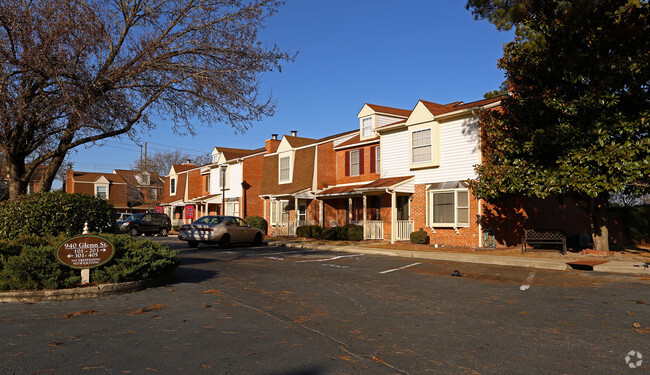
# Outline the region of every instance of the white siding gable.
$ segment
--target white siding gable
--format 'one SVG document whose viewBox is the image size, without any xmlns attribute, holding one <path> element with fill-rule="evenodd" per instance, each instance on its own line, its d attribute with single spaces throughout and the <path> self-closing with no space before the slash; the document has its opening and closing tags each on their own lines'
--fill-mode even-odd
<svg viewBox="0 0 650 375">
<path fill-rule="evenodd" d="M 402 127 L 395 131 L 382 133 L 381 138 L 382 162 L 382 177 L 386 178 L 415 175 L 415 184 L 462 180 L 477 178 L 473 166 L 479 163 L 479 146 L 478 127 L 476 118 L 470 117 L 440 123 L 440 144 L 434 147 L 440 147 L 440 166 L 429 168 L 411 170 L 409 166 L 410 144 L 408 128 Z"/>
</svg>

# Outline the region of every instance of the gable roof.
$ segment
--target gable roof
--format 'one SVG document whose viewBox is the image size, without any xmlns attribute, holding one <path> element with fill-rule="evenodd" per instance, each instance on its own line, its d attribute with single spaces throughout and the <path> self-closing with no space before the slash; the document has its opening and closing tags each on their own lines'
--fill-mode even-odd
<svg viewBox="0 0 650 375">
<path fill-rule="evenodd" d="M 407 117 L 411 114 L 412 111 L 410 110 L 403 109 L 384 106 L 367 103 L 365 104 L 377 113 L 389 114 Z"/>
<path fill-rule="evenodd" d="M 232 160 L 241 158 L 258 153 L 264 152 L 267 149 L 261 148 L 253 150 L 249 149 L 245 149 L 231 148 L 216 146 L 215 149 L 219 152 L 223 154 L 226 160 Z"/>
<path fill-rule="evenodd" d="M 340 149 L 349 147 L 353 147 L 357 145 L 364 145 L 372 143 L 379 142 L 380 138 L 380 137 L 376 136 L 362 141 L 360 139 L 360 135 L 355 135 L 355 136 L 336 146 L 335 149 Z"/>
<path fill-rule="evenodd" d="M 286 139 L 288 143 L 293 147 L 291 148 L 297 148 L 309 145 L 317 142 L 319 140 L 308 138 L 306 138 L 294 136 L 289 136 L 285 135 L 282 139 Z"/>
</svg>

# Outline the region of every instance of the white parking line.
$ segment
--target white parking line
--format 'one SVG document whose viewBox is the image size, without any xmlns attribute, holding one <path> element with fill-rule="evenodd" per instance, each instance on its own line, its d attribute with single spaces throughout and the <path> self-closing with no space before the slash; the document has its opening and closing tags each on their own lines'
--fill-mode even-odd
<svg viewBox="0 0 650 375">
<path fill-rule="evenodd" d="M 309 260 L 299 261 L 296 263 L 311 262 L 322 262 L 339 259 L 344 258 L 352 257 L 356 257 L 364 255 L 365 254 L 355 254 L 353 255 L 337 256 L 335 257 L 324 259 Z"/>
<path fill-rule="evenodd" d="M 411 267 L 421 264 L 421 262 L 417 262 L 419 263 L 415 263 L 398 268 L 379 272 L 380 274 L 384 274 L 401 270 Z"/>
</svg>

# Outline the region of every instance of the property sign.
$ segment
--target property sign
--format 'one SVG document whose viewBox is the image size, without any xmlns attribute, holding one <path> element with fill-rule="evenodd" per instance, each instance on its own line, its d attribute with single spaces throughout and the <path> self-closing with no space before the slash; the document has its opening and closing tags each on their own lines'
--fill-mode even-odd
<svg viewBox="0 0 650 375">
<path fill-rule="evenodd" d="M 103 237 L 92 235 L 80 235 L 66 240 L 57 247 L 55 255 L 57 261 L 72 268 L 80 269 L 89 268 L 95 268 L 105 264 L 111 260 L 115 254 L 115 248 L 113 244 Z"/>
<path fill-rule="evenodd" d="M 186 218 L 189 219 L 193 219 L 194 217 L 194 206 L 186 206 L 185 209 Z"/>
<path fill-rule="evenodd" d="M 158 213 L 164 213 L 164 207 L 162 206 L 156 206 L 155 208 L 155 212 Z"/>
</svg>

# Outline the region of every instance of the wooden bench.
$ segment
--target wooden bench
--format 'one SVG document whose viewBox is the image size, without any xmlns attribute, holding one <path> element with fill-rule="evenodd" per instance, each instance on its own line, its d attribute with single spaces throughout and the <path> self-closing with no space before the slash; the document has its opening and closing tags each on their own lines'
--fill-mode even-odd
<svg viewBox="0 0 650 375">
<path fill-rule="evenodd" d="M 566 242 L 566 234 L 560 231 L 544 230 L 525 230 L 524 234 L 522 238 L 522 255 L 526 250 L 526 245 L 562 245 L 562 254 L 565 255 L 567 247 Z"/>
</svg>

